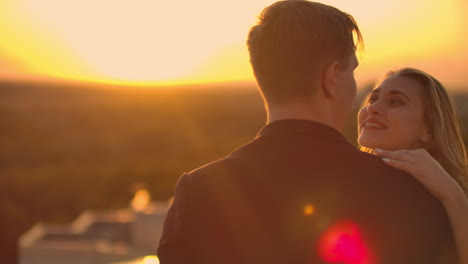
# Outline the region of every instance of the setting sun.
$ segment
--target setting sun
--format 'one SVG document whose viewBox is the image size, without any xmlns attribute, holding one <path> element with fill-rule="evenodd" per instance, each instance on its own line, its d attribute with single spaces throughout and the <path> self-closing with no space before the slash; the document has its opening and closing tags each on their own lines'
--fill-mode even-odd
<svg viewBox="0 0 468 264">
<path fill-rule="evenodd" d="M 0 33 L 3 38 L 0 47 L 0 59 L 5 66 L 0 75 L 5 78 L 27 75 L 88 81 L 127 84 L 172 84 L 238 81 L 253 80 L 245 43 L 248 30 L 262 9 L 275 1 L 237 1 L 233 2 L 208 0 L 175 2 L 167 1 L 141 0 L 137 2 L 127 1 L 111 1 L 5 0 L 0 3 Z M 464 16 L 467 4 L 460 0 L 433 1 L 429 4 L 424 0 L 383 2 L 367 0 L 351 1 L 329 0 L 320 2 L 333 5 L 353 15 L 358 22 L 364 35 L 366 50 L 361 59 L 361 66 L 358 71 L 358 79 L 372 79 L 390 68 L 402 66 L 412 66 L 425 68 L 437 75 L 454 82 L 462 80 L 466 73 L 462 64 L 468 55 L 464 48 L 466 42 L 467 20 Z"/>
</svg>

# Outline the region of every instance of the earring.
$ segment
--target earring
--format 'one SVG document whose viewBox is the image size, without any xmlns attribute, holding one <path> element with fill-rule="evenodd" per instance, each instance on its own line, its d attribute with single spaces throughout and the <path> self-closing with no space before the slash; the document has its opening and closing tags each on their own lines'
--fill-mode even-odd
<svg viewBox="0 0 468 264">
<path fill-rule="evenodd" d="M 429 143 L 431 139 L 431 136 L 430 135 L 426 135 L 422 137 L 421 140 L 422 144 L 422 148 L 426 149 L 427 151 L 429 147 Z"/>
<path fill-rule="evenodd" d="M 421 140 L 422 142 L 427 143 L 431 140 L 431 136 L 430 135 L 426 135 L 422 137 Z"/>
</svg>

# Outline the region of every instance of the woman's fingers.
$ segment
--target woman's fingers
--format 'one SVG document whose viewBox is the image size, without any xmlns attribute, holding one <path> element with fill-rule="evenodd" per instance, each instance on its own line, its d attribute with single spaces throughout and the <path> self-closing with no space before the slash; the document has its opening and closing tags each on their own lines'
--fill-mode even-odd
<svg viewBox="0 0 468 264">
<path fill-rule="evenodd" d="M 386 157 L 392 159 L 409 161 L 413 159 L 413 154 L 411 150 L 403 150 L 391 151 L 379 149 L 375 149 L 375 153 L 379 155 L 379 156 Z"/>
<path fill-rule="evenodd" d="M 402 170 L 411 174 L 412 173 L 413 173 L 414 166 L 408 162 L 400 160 L 393 159 L 385 157 L 384 156 L 383 160 L 385 163 L 395 168 Z"/>
<path fill-rule="evenodd" d="M 449 199 L 454 190 L 459 187 L 459 186 L 433 157 L 424 149 L 418 149 L 414 150 L 393 151 L 381 150 L 376 150 L 376 153 L 380 155 L 385 163 L 395 168 L 406 172 L 412 175 L 417 180 L 423 184 L 433 195 L 443 201 Z"/>
</svg>

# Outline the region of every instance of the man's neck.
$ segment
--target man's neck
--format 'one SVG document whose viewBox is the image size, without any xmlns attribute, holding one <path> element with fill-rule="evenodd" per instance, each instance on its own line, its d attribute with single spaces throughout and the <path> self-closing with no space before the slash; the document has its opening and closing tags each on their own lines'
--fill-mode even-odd
<svg viewBox="0 0 468 264">
<path fill-rule="evenodd" d="M 297 119 L 314 121 L 320 123 L 333 127 L 334 127 L 332 115 L 330 109 L 325 105 L 298 103 L 290 103 L 286 105 L 267 107 L 267 125 L 275 121 L 287 119 Z"/>
</svg>

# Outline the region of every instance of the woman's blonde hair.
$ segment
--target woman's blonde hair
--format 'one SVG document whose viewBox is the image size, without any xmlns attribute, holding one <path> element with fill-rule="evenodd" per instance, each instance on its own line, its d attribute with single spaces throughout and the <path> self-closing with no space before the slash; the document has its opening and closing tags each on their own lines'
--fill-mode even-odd
<svg viewBox="0 0 468 264">
<path fill-rule="evenodd" d="M 404 68 L 402 69 L 389 71 L 378 85 L 384 80 L 391 77 L 404 77 L 415 81 L 421 84 L 423 88 L 424 119 L 429 129 L 431 138 L 428 142 L 424 142 L 423 147 L 429 152 L 466 192 L 468 189 L 467 174 L 468 176 L 467 165 L 467 156 L 465 146 L 462 138 L 460 117 L 455 105 L 442 84 L 432 76 L 422 71 L 411 68 Z M 361 146 L 360 150 L 372 153 L 371 149 Z M 367 99 L 362 103 L 361 108 L 367 105 Z"/>
</svg>

